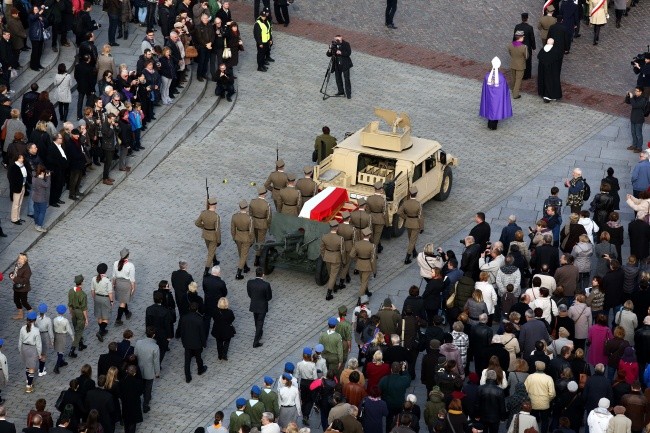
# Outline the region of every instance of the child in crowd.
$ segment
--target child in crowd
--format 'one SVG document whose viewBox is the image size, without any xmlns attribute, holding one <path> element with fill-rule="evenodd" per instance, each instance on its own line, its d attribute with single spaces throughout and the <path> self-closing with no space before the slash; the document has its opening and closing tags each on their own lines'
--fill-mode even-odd
<svg viewBox="0 0 650 433">
<path fill-rule="evenodd" d="M 56 309 L 58 316 L 52 321 L 52 325 L 54 332 L 54 348 L 57 353 L 57 360 L 54 369 L 54 373 L 59 374 L 61 367 L 68 365 L 68 363 L 64 361 L 64 354 L 66 350 L 67 342 L 66 335 L 69 335 L 71 340 L 74 339 L 74 331 L 68 319 L 64 315 L 68 308 L 64 305 L 58 305 Z"/>
<path fill-rule="evenodd" d="M 52 349 L 53 345 L 54 337 L 52 321 L 46 314 L 48 308 L 46 304 L 42 303 L 38 306 L 39 314 L 35 322 L 35 326 L 39 329 L 41 341 L 41 356 L 39 359 L 39 366 L 38 373 L 39 377 L 45 376 L 47 373 L 45 369 L 45 363 L 47 356 L 48 349 Z"/>
</svg>

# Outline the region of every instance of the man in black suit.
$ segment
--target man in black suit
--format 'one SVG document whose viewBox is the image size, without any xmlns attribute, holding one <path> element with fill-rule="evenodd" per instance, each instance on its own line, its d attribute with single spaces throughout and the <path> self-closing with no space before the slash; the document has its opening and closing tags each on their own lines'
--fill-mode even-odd
<svg viewBox="0 0 650 433">
<path fill-rule="evenodd" d="M 68 415 L 62 415 L 59 419 L 57 423 L 57 426 L 50 429 L 48 433 L 71 433 L 73 432 L 69 429 L 70 421 Z"/>
<path fill-rule="evenodd" d="M 115 341 L 108 344 L 108 352 L 103 354 L 99 355 L 97 374 L 98 376 L 107 374 L 110 367 L 114 366 L 120 370 L 123 362 L 122 358 L 118 352 L 118 345 Z"/>
<path fill-rule="evenodd" d="M 534 274 L 541 273 L 543 265 L 547 265 L 549 274 L 553 275 L 559 266 L 559 252 L 558 248 L 551 246 L 553 239 L 551 234 L 545 234 L 543 237 L 544 244 L 536 248 L 535 255 L 531 261 L 534 268 Z"/>
<path fill-rule="evenodd" d="M 198 304 L 193 302 L 189 306 L 189 311 L 186 315 L 182 316 L 179 325 L 180 337 L 185 351 L 184 366 L 186 382 L 190 383 L 192 379 L 190 369 L 190 361 L 195 356 L 199 375 L 202 375 L 208 369 L 204 364 L 201 356 L 205 339 L 205 332 L 202 315 L 198 313 Z"/>
<path fill-rule="evenodd" d="M 523 78 L 525 80 L 531 78 L 532 62 L 532 51 L 536 50 L 536 44 L 534 32 L 533 27 L 527 23 L 529 14 L 525 12 L 521 14 L 522 22 L 516 25 L 513 32 L 513 42 L 516 39 L 514 35 L 517 31 L 521 30 L 524 31 L 524 38 L 523 43 L 527 46 L 528 50 L 528 56 L 526 60 L 526 67 Z"/>
<path fill-rule="evenodd" d="M 169 341 L 173 336 L 173 318 L 169 310 L 162 305 L 163 297 L 162 293 L 155 291 L 153 295 L 154 304 L 146 308 L 145 328 L 151 326 L 155 328 L 155 340 L 159 348 L 159 357 L 161 364 L 166 352 L 169 351 Z"/>
<path fill-rule="evenodd" d="M 468 236 L 462 241 L 466 247 L 462 254 L 460 268 L 467 276 L 471 277 L 474 281 L 478 281 L 480 272 L 479 264 L 479 260 L 482 250 L 481 245 L 476 242 L 474 236 Z"/>
<path fill-rule="evenodd" d="M 99 414 L 98 420 L 102 427 L 105 433 L 114 433 L 115 425 L 113 419 L 115 419 L 115 408 L 112 394 L 104 388 L 106 381 L 106 375 L 99 375 L 97 383 L 98 387 L 90 390 L 87 392 L 85 400 L 85 406 L 88 412 L 93 409 L 97 410 Z"/>
<path fill-rule="evenodd" d="M 11 423 L 6 420 L 6 409 L 4 406 L 0 406 L 0 433 L 16 433 L 16 431 L 15 424 Z"/>
<path fill-rule="evenodd" d="M 174 290 L 176 303 L 179 314 L 179 318 L 182 318 L 185 314 L 189 312 L 189 304 L 187 298 L 187 293 L 189 284 L 194 281 L 192 275 L 187 272 L 188 263 L 184 260 L 179 260 L 179 269 L 171 273 L 171 284 Z M 175 338 L 180 338 L 180 329 L 178 328 L 176 332 Z"/>
<path fill-rule="evenodd" d="M 56 133 L 54 140 L 54 145 L 49 147 L 47 157 L 48 165 L 47 167 L 51 172 L 50 206 L 57 207 L 65 202 L 60 199 L 63 189 L 65 181 L 65 174 L 68 167 L 67 157 L 63 148 L 64 141 L 62 133 Z"/>
<path fill-rule="evenodd" d="M 479 244 L 481 247 L 481 252 L 488 248 L 487 247 L 488 242 L 490 242 L 491 230 L 489 223 L 485 222 L 485 214 L 482 212 L 477 212 L 475 216 L 475 220 L 476 224 L 470 231 L 469 236 L 473 236 L 476 244 Z"/>
<path fill-rule="evenodd" d="M 329 57 L 333 57 L 332 72 L 334 72 L 338 91 L 336 95 L 339 96 L 346 95 L 347 99 L 351 99 L 351 92 L 350 69 L 353 65 L 350 57 L 351 55 L 351 48 L 349 43 L 343 39 L 342 35 L 336 35 L 326 54 Z"/>
<path fill-rule="evenodd" d="M 266 314 L 268 311 L 268 304 L 272 297 L 272 292 L 270 284 L 263 279 L 264 273 L 262 268 L 258 267 L 256 270 L 256 278 L 252 279 L 247 282 L 247 292 L 250 299 L 251 299 L 250 304 L 249 311 L 253 312 L 255 324 L 255 334 L 253 346 L 255 348 L 262 346 L 263 343 L 260 342 L 263 332 L 263 327 Z"/>
<path fill-rule="evenodd" d="M 220 298 L 227 296 L 228 292 L 225 282 L 221 279 L 220 274 L 221 271 L 220 266 L 212 266 L 210 274 L 203 277 L 204 303 L 204 307 L 205 309 L 203 318 L 204 322 L 205 335 L 204 346 L 206 345 L 210 329 L 211 320 L 217 312 L 217 305 Z"/>
</svg>

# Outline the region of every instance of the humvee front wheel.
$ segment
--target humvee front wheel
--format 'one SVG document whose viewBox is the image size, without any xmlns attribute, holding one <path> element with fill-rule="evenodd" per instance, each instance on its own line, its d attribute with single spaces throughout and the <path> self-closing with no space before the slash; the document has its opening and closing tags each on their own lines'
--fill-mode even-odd
<svg viewBox="0 0 650 433">
<path fill-rule="evenodd" d="M 274 257 L 277 253 L 277 251 L 274 247 L 264 246 L 262 250 L 260 261 L 261 266 L 263 269 L 265 275 L 269 275 L 274 271 L 274 267 L 273 263 Z"/>
<path fill-rule="evenodd" d="M 448 166 L 446 166 L 443 171 L 443 174 L 439 193 L 433 197 L 437 201 L 445 201 L 449 196 L 452 188 L 453 180 L 453 176 L 451 168 Z"/>
<path fill-rule="evenodd" d="M 391 230 L 392 237 L 397 237 L 401 236 L 404 232 L 405 231 L 405 227 L 403 219 L 396 213 L 393 216 Z M 400 207 L 401 205 L 403 203 L 400 203 Z"/>
<path fill-rule="evenodd" d="M 326 263 L 322 259 L 322 257 L 319 257 L 316 262 L 315 279 L 317 285 L 322 286 L 326 284 L 329 278 L 329 275 L 327 269 Z"/>
</svg>

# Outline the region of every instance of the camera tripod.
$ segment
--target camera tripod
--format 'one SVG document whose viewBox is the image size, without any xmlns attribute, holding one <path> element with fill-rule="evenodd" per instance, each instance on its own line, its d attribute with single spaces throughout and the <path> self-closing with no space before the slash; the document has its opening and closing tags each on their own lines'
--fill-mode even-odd
<svg viewBox="0 0 650 433">
<path fill-rule="evenodd" d="M 327 93 L 327 89 L 332 73 L 332 69 L 336 67 L 334 60 L 335 56 L 332 56 L 328 65 L 323 82 L 321 87 L 320 92 L 323 96 L 323 101 L 331 97 L 337 97 L 342 95 L 331 95 Z"/>
</svg>

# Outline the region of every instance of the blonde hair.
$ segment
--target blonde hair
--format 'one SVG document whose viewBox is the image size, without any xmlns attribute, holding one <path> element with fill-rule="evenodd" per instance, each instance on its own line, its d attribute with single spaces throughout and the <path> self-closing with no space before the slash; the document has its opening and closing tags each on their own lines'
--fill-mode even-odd
<svg viewBox="0 0 650 433">
<path fill-rule="evenodd" d="M 197 292 L 198 286 L 196 282 L 192 281 L 188 286 L 188 291 L 194 293 L 196 293 Z"/>
<path fill-rule="evenodd" d="M 488 272 L 482 271 L 479 275 L 479 280 L 482 282 L 487 282 L 490 274 Z"/>
<path fill-rule="evenodd" d="M 119 371 L 118 370 L 115 366 L 111 366 L 108 370 L 106 376 L 105 389 L 109 390 L 113 388 L 114 384 L 118 381 L 118 375 Z"/>
<path fill-rule="evenodd" d="M 229 307 L 229 302 L 227 298 L 225 297 L 221 297 L 218 301 L 218 305 L 217 305 L 219 309 L 228 309 Z"/>
<path fill-rule="evenodd" d="M 18 119 L 20 116 L 20 110 L 19 110 L 15 108 L 10 111 L 10 115 L 12 119 Z"/>
<path fill-rule="evenodd" d="M 581 234 L 579 237 L 579 242 L 588 243 L 590 243 L 590 240 L 587 234 Z"/>
<path fill-rule="evenodd" d="M 103 55 L 110 54 L 112 50 L 112 48 L 110 44 L 105 44 L 102 46 L 102 50 L 101 54 Z"/>
<path fill-rule="evenodd" d="M 475 289 L 472 293 L 472 299 L 477 302 L 483 302 L 483 295 L 481 290 Z"/>
</svg>

